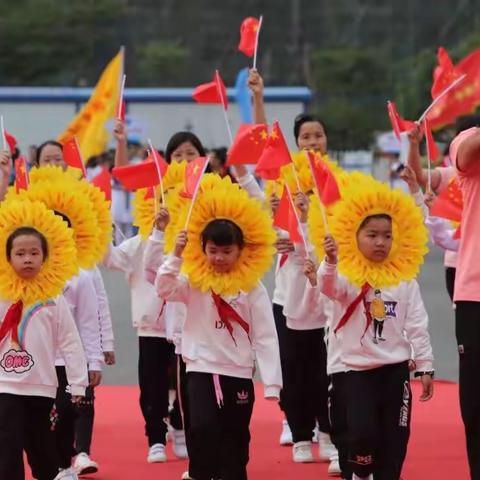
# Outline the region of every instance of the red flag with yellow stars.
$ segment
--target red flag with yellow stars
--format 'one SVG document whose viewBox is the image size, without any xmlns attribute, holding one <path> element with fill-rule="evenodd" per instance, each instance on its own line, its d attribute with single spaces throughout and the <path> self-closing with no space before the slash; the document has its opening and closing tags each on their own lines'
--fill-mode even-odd
<svg viewBox="0 0 480 480">
<path fill-rule="evenodd" d="M 435 199 L 430 210 L 430 215 L 448 219 L 453 221 L 460 222 L 462 217 L 463 205 L 463 195 L 458 182 L 458 178 L 454 176 L 448 185 Z"/>
<path fill-rule="evenodd" d="M 331 171 L 321 159 L 321 157 L 314 152 L 309 151 L 308 154 L 309 162 L 315 184 L 321 201 L 323 205 L 328 206 L 340 200 L 341 196 L 339 188 L 335 177 Z"/>
<path fill-rule="evenodd" d="M 16 193 L 19 193 L 20 190 L 28 188 L 29 182 L 28 169 L 27 171 L 26 161 L 24 156 L 19 156 L 15 161 L 15 185 Z"/>
<path fill-rule="evenodd" d="M 254 55 L 257 34 L 259 26 L 259 19 L 252 17 L 248 17 L 243 20 L 240 29 L 240 41 L 238 46 L 238 50 L 244 54 L 249 57 L 253 57 Z"/>
<path fill-rule="evenodd" d="M 204 157 L 199 157 L 187 165 L 185 172 L 185 178 L 184 191 L 180 194 L 186 198 L 194 198 L 198 186 L 205 171 L 208 164 L 208 158 Z"/>
<path fill-rule="evenodd" d="M 226 88 L 224 83 L 218 72 L 216 70 L 213 81 L 206 83 L 200 85 L 195 88 L 192 94 L 193 99 L 198 103 L 211 104 L 222 104 L 226 111 L 228 107 L 228 100 Z"/>
<path fill-rule="evenodd" d="M 303 241 L 300 231 L 300 227 L 298 219 L 288 186 L 285 187 L 279 205 L 275 213 L 273 225 L 289 233 L 290 240 L 295 243 L 302 243 Z"/>
<path fill-rule="evenodd" d="M 112 188 L 111 183 L 112 179 L 111 175 L 105 167 L 102 171 L 91 180 L 91 183 L 96 186 L 101 190 L 102 190 L 105 195 L 106 201 L 111 201 L 112 193 Z"/>
<path fill-rule="evenodd" d="M 260 157 L 265 147 L 268 136 L 267 126 L 264 124 L 256 124 L 252 125 L 242 124 L 240 128 L 228 153 L 227 166 L 242 164 L 256 164 Z"/>
<path fill-rule="evenodd" d="M 409 131 L 414 128 L 415 124 L 413 121 L 406 120 L 401 117 L 397 110 L 395 103 L 391 101 L 387 101 L 387 107 L 389 116 L 392 126 L 392 128 L 398 140 L 400 140 L 400 134 L 403 132 Z"/>
<path fill-rule="evenodd" d="M 282 166 L 287 165 L 292 162 L 289 150 L 277 120 L 273 125 L 272 130 L 268 138 L 264 149 L 257 163 L 256 170 L 257 175 L 266 180 L 277 180 L 280 176 L 280 170 Z"/>
<path fill-rule="evenodd" d="M 159 184 L 159 179 L 157 169 L 153 161 L 149 160 L 136 164 L 132 164 L 113 168 L 112 174 L 123 186 L 127 191 L 134 191 L 141 188 L 153 187 Z"/>
</svg>

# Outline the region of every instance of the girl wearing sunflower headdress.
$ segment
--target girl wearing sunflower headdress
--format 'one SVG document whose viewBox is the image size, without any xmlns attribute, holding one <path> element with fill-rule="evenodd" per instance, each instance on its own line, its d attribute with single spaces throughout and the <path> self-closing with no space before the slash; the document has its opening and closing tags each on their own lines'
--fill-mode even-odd
<svg viewBox="0 0 480 480">
<path fill-rule="evenodd" d="M 269 269 L 274 251 L 275 234 L 268 214 L 261 204 L 227 178 L 217 182 L 215 188 L 201 188 L 196 199 L 187 231 L 182 230 L 188 215 L 188 204 L 167 229 L 166 237 L 173 238 L 171 244 L 167 241 L 167 252 L 171 246 L 172 252 L 161 265 L 155 282 L 158 295 L 168 301 L 184 303 L 188 308 L 182 331 L 182 354 L 187 366 L 187 379 L 190 417 L 189 476 L 196 480 L 216 478 L 247 478 L 246 467 L 248 462 L 250 433 L 249 425 L 253 407 L 254 395 L 252 378 L 255 360 L 259 367 L 265 387 L 265 397 L 277 399 L 282 384 L 277 338 L 269 297 L 259 278 Z M 158 259 L 145 257 L 146 269 L 149 263 L 157 263 Z M 207 176 L 204 182 L 217 181 Z"/>
<path fill-rule="evenodd" d="M 342 199 L 335 207 L 329 220 L 331 235 L 326 235 L 323 242 L 311 231 L 311 236 L 318 252 L 324 251 L 325 257 L 318 270 L 310 259 L 305 262 L 305 273 L 311 284 L 305 290 L 304 304 L 314 308 L 320 292 L 334 301 L 334 312 L 329 339 L 329 372 L 341 388 L 340 402 L 344 409 L 343 442 L 340 446 L 340 457 L 345 448 L 352 479 L 399 478 L 405 457 L 410 430 L 411 396 L 409 381 L 409 362 L 412 358 L 416 373 L 421 379 L 423 390 L 420 401 L 428 401 L 433 395 L 433 358 L 428 329 L 428 318 L 415 277 L 426 252 L 427 233 L 420 210 L 409 196 L 367 177 L 363 182 L 357 182 L 344 190 Z"/>
<path fill-rule="evenodd" d="M 65 282 L 77 272 L 76 249 L 72 234 L 61 219 L 39 202 L 12 200 L 4 201 L 0 208 L 0 244 L 3 249 L 0 256 L 0 378 L 0 434 L 2 441 L 0 452 L 0 478 L 24 480 L 23 450 L 36 453 L 35 473 L 37 480 L 50 480 L 63 478 L 64 473 L 59 473 L 56 448 L 52 438 L 50 413 L 56 394 L 58 382 L 55 367 L 55 356 L 59 350 L 64 358 L 73 401 L 78 403 L 84 395 L 88 380 L 85 355 L 75 323 L 66 301 L 61 294 Z"/>
</svg>

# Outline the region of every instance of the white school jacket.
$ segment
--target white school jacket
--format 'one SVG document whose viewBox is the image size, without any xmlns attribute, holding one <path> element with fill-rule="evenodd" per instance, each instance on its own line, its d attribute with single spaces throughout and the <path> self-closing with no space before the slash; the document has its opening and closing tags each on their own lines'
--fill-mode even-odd
<svg viewBox="0 0 480 480">
<path fill-rule="evenodd" d="M 182 334 L 182 354 L 187 367 L 187 372 L 201 372 L 252 379 L 255 359 L 258 365 L 265 388 L 265 397 L 278 398 L 282 383 L 278 341 L 271 305 L 266 289 L 260 284 L 248 294 L 241 292 L 234 297 L 221 297 L 236 310 L 243 320 L 247 322 L 250 328 L 249 336 L 236 322 L 232 322 L 234 341 L 220 319 L 212 300 L 210 291 L 205 293 L 191 287 L 187 279 L 180 275 L 182 260 L 174 256 L 168 256 L 158 272 L 155 284 L 159 296 L 169 300 L 187 304 L 187 312 Z"/>
<path fill-rule="evenodd" d="M 145 276 L 148 282 L 154 285 L 157 273 L 164 260 L 164 233 L 154 228 L 151 235 L 147 241 L 143 258 L 143 263 L 145 272 Z M 175 344 L 175 353 L 181 356 L 181 340 L 182 330 L 186 315 L 186 306 L 184 303 L 167 301 L 164 310 L 165 334 L 167 339 Z"/>
<path fill-rule="evenodd" d="M 164 305 L 164 301 L 157 297 L 154 286 L 146 280 L 143 265 L 143 257 L 145 244 L 138 235 L 124 241 L 118 246 L 111 245 L 107 254 L 102 262 L 106 267 L 124 272 L 131 291 L 131 312 L 133 325 L 137 330 L 138 337 L 158 337 L 165 338 Z"/>
<path fill-rule="evenodd" d="M 428 318 L 417 281 L 401 282 L 399 286 L 381 289 L 380 296 L 384 304 L 385 316 L 381 319 L 383 325 L 382 340 L 374 341 L 374 321 L 366 331 L 367 319 L 363 302 L 359 304 L 344 327 L 330 335 L 335 335 L 341 363 L 346 370 L 366 370 L 413 359 L 419 372 L 433 370 L 433 356 L 428 329 Z M 346 278 L 338 274 L 336 266 L 323 261 L 319 268 L 318 279 L 318 290 L 334 301 L 336 305 L 331 329 L 334 330 L 347 308 L 359 294 L 360 290 L 348 282 Z M 376 296 L 371 289 L 366 296 L 366 304 L 368 309 Z"/>
<path fill-rule="evenodd" d="M 98 312 L 98 316 L 100 325 L 101 341 L 101 347 L 103 352 L 114 352 L 114 336 L 111 315 L 108 298 L 101 272 L 96 266 L 95 268 L 85 271 L 92 281 L 95 291 L 97 300 Z"/>
<path fill-rule="evenodd" d="M 93 282 L 89 274 L 84 270 L 80 270 L 80 274 L 68 281 L 64 289 L 63 294 L 72 314 L 82 342 L 88 365 L 88 370 L 95 371 L 101 371 L 104 363 L 104 358 L 101 343 L 101 329 L 98 314 L 98 305 L 97 298 Z M 56 365 L 61 366 L 65 365 L 65 360 L 59 351 L 57 356 Z"/>
<path fill-rule="evenodd" d="M 46 302 L 24 312 L 21 339 L 24 348 L 21 352 L 12 350 L 11 341 L 11 336 L 7 335 L 0 343 L 0 393 L 19 395 L 55 398 L 58 384 L 55 366 L 56 351 L 60 351 L 65 363 L 68 381 L 73 395 L 84 395 L 88 381 L 87 364 L 80 337 L 68 305 L 62 295 L 54 299 Z M 5 315 L 11 304 L 6 302 L 0 302 L 0 326 L 4 319 Z"/>
</svg>

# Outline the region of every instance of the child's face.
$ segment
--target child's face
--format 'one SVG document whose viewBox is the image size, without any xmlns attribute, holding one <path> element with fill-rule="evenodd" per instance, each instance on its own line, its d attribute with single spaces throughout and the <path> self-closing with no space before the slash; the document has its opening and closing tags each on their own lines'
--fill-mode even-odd
<svg viewBox="0 0 480 480">
<path fill-rule="evenodd" d="M 24 279 L 30 279 L 35 277 L 40 272 L 44 259 L 44 255 L 40 239 L 33 235 L 20 235 L 13 240 L 11 253 L 10 256 L 10 263 L 18 276 Z"/>
<path fill-rule="evenodd" d="M 67 166 L 64 160 L 62 150 L 58 146 L 54 145 L 46 145 L 42 150 L 40 155 L 39 162 L 39 166 L 49 166 L 47 165 L 59 166 L 66 171 Z"/>
<path fill-rule="evenodd" d="M 357 233 L 357 244 L 360 251 L 367 259 L 373 262 L 381 262 L 387 258 L 390 252 L 392 245 L 392 225 L 390 220 L 378 218 L 371 218 Z"/>
<path fill-rule="evenodd" d="M 181 144 L 173 151 L 171 156 L 171 160 L 179 162 L 185 159 L 188 163 L 199 157 L 200 155 L 199 151 L 193 146 L 191 142 L 188 141 Z"/>
<path fill-rule="evenodd" d="M 238 245 L 234 244 L 223 246 L 219 246 L 210 240 L 206 242 L 205 248 L 205 252 L 208 261 L 213 267 L 216 272 L 221 273 L 227 273 L 232 270 L 240 255 L 241 249 Z"/>
<path fill-rule="evenodd" d="M 302 150 L 313 150 L 322 154 L 325 154 L 327 151 L 327 138 L 323 126 L 318 122 L 315 121 L 311 122 L 306 122 L 301 125 L 297 141 L 298 143 L 298 147 Z"/>
</svg>

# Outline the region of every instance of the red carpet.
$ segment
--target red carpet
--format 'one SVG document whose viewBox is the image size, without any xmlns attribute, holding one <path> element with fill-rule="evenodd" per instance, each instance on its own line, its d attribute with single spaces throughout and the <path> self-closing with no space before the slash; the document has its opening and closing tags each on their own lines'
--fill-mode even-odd
<svg viewBox="0 0 480 480">
<path fill-rule="evenodd" d="M 187 466 L 186 462 L 176 460 L 168 447 L 169 461 L 165 464 L 147 465 L 146 460 L 147 446 L 143 433 L 143 424 L 138 404 L 138 389 L 130 387 L 102 387 L 98 389 L 96 408 L 97 412 L 93 456 L 101 464 L 99 473 L 90 477 L 102 480 L 127 480 L 138 478 L 145 480 L 177 480 Z M 456 384 L 437 382 L 434 400 L 424 404 L 416 401 L 414 405 L 412 435 L 409 445 L 409 451 L 403 474 L 403 480 L 459 480 L 468 478 L 463 430 L 459 412 Z M 278 446 L 278 437 L 280 432 L 281 414 L 276 404 L 263 400 L 260 389 L 257 396 L 252 426 L 251 460 L 249 466 L 249 480 L 275 479 L 280 480 L 300 479 L 305 480 L 319 480 L 328 478 L 326 464 L 294 465 L 291 460 L 291 448 Z M 419 395 L 417 385 L 413 385 L 416 399 Z"/>
</svg>

